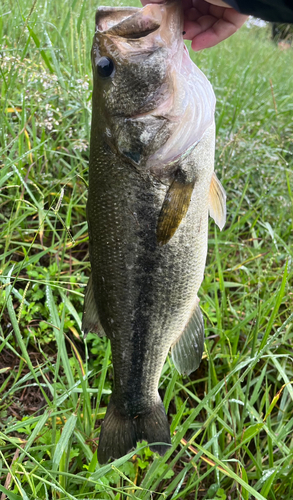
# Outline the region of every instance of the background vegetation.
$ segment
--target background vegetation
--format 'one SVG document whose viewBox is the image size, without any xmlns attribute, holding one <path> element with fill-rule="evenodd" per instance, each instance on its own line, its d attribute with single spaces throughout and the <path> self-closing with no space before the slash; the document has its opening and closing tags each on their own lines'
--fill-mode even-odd
<svg viewBox="0 0 293 500">
<path fill-rule="evenodd" d="M 217 135 L 216 170 L 226 190 L 228 199 L 228 222 L 221 234 L 211 220 L 208 260 L 200 296 L 206 324 L 206 349 L 200 368 L 188 378 L 179 377 L 169 358 L 162 373 L 160 390 L 170 419 L 173 447 L 164 457 L 154 456 L 144 444 L 127 457 L 104 467 L 98 465 L 96 452 L 101 423 L 111 393 L 112 369 L 109 342 L 91 335 L 83 340 L 80 329 L 83 295 L 89 273 L 88 238 L 85 211 L 91 105 L 91 87 L 90 49 L 94 30 L 94 14 L 97 4 L 93 0 L 53 2 L 46 0 L 3 0 L 0 7 L 0 89 L 1 93 L 0 136 L 0 488 L 1 500 L 70 499 L 213 499 L 218 500 L 291 499 L 293 494 L 292 432 L 293 424 L 292 350 L 293 326 L 292 306 L 293 150 L 293 50 L 282 51 L 270 41 L 269 28 L 245 27 L 230 39 L 215 48 L 191 55 L 213 84 L 217 99 Z"/>
</svg>

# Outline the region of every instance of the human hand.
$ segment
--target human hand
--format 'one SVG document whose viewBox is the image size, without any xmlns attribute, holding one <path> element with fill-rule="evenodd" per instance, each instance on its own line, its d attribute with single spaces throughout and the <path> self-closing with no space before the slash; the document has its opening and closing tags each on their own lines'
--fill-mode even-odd
<svg viewBox="0 0 293 500">
<path fill-rule="evenodd" d="M 192 41 L 191 48 L 196 51 L 211 47 L 219 43 L 233 34 L 243 25 L 248 16 L 241 14 L 223 2 L 214 0 L 182 0 L 182 5 L 184 12 L 184 29 L 185 33 L 184 38 Z"/>
<path fill-rule="evenodd" d="M 241 14 L 221 0 L 181 0 L 184 13 L 184 38 L 192 41 L 191 47 L 195 52 L 205 48 L 209 48 L 221 42 L 236 32 L 244 23 L 248 16 Z M 163 3 L 163 0 L 140 0 L 144 6 L 148 3 Z"/>
</svg>

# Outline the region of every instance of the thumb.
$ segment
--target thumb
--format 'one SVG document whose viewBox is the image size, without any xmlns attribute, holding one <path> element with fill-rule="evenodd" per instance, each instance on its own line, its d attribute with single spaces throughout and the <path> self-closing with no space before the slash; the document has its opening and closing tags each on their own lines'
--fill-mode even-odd
<svg viewBox="0 0 293 500">
<path fill-rule="evenodd" d="M 141 0 L 142 5 L 144 6 L 148 4 L 154 3 L 159 4 L 161 3 L 165 3 L 165 0 L 151 0 L 153 1 L 147 0 Z"/>
</svg>

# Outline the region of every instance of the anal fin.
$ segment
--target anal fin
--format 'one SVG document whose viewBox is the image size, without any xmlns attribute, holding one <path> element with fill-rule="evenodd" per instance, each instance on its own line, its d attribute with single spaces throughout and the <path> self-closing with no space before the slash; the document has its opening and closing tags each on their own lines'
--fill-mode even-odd
<svg viewBox="0 0 293 500">
<path fill-rule="evenodd" d="M 222 185 L 214 172 L 212 178 L 210 186 L 209 197 L 209 213 L 210 215 L 221 230 L 222 230 L 225 224 L 226 220 L 226 196 L 225 191 Z"/>
<path fill-rule="evenodd" d="M 194 186 L 194 182 L 186 182 L 177 175 L 166 194 L 158 220 L 157 231 L 157 241 L 160 246 L 165 245 L 172 238 L 186 214 L 190 203 Z"/>
<path fill-rule="evenodd" d="M 94 293 L 92 281 L 92 274 L 89 279 L 85 294 L 83 315 L 82 320 L 82 330 L 85 336 L 89 333 L 95 333 L 101 336 L 105 336 L 105 333 L 100 322 L 96 302 L 94 297 Z"/>
<path fill-rule="evenodd" d="M 189 375 L 189 374 L 197 369 L 201 360 L 204 348 L 204 324 L 202 315 L 199 304 L 199 299 L 197 298 L 196 306 L 184 330 L 173 345 L 171 352 L 173 361 L 177 371 L 181 374 Z"/>
</svg>

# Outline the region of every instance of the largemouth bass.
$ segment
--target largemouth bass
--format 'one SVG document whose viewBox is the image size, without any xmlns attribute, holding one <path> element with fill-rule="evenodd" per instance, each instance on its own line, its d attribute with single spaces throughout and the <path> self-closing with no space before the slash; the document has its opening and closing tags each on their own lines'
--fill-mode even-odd
<svg viewBox="0 0 293 500">
<path fill-rule="evenodd" d="M 98 453 L 99 463 L 123 456 L 141 440 L 146 440 L 153 451 L 164 454 L 170 444 L 169 424 L 158 390 L 160 375 L 170 347 L 175 366 L 180 373 L 188 374 L 199 366 L 204 346 L 204 326 L 197 295 L 203 276 L 207 251 L 208 212 L 221 229 L 225 222 L 225 193 L 214 173 L 215 130 L 214 125 L 215 97 L 210 83 L 190 59 L 182 37 L 182 17 L 179 1 L 172 3 L 147 5 L 143 8 L 99 8 L 96 15 L 96 28 L 92 51 L 92 60 L 94 81 L 87 213 L 92 274 L 86 292 L 82 329 L 86 333 L 91 331 L 108 337 L 111 342 L 114 377 L 113 392 L 101 430 Z"/>
</svg>

